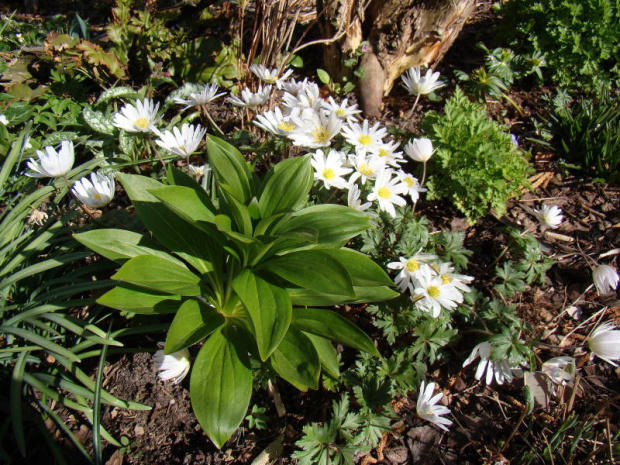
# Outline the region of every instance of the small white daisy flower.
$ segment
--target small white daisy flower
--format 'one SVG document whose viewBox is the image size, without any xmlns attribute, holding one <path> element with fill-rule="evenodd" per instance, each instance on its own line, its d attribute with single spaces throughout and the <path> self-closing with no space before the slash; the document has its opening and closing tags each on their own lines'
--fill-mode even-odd
<svg viewBox="0 0 620 465">
<path fill-rule="evenodd" d="M 289 79 L 288 81 L 280 83 L 280 89 L 283 91 L 296 96 L 304 89 L 310 84 L 307 78 L 302 81 L 297 81 L 293 78 Z"/>
<path fill-rule="evenodd" d="M 189 174 L 192 175 L 198 182 L 204 175 L 206 170 L 205 169 L 205 165 L 198 166 L 190 164 L 188 167 L 189 169 Z"/>
<path fill-rule="evenodd" d="M 435 318 L 439 317 L 442 308 L 449 310 L 456 308 L 458 304 L 463 302 L 463 296 L 456 287 L 450 284 L 445 284 L 441 277 L 432 274 L 430 267 L 423 267 L 416 276 L 417 286 L 413 290 L 413 296 L 415 305 L 418 309 L 431 314 Z"/>
<path fill-rule="evenodd" d="M 275 135 L 284 136 L 288 136 L 297 126 L 292 122 L 293 118 L 292 116 L 287 116 L 283 115 L 279 107 L 275 107 L 273 111 L 266 111 L 261 114 L 257 114 L 253 123 L 258 127 Z"/>
<path fill-rule="evenodd" d="M 428 69 L 425 75 L 422 77 L 420 67 L 411 67 L 402 77 L 402 79 L 404 86 L 411 95 L 426 95 L 446 85 L 439 80 L 440 72 L 434 72 L 434 74 L 432 69 Z"/>
<path fill-rule="evenodd" d="M 160 134 L 160 139 L 156 141 L 158 145 L 176 155 L 187 158 L 191 156 L 191 154 L 195 152 L 206 134 L 206 129 L 201 127 L 200 125 L 193 125 L 183 124 L 180 131 L 178 127 L 174 127 L 171 131 L 165 131 Z"/>
<path fill-rule="evenodd" d="M 349 179 L 349 183 L 355 183 L 359 178 L 361 184 L 365 184 L 367 180 L 374 180 L 377 176 L 385 167 L 384 161 L 379 157 L 371 155 L 367 155 L 364 153 L 357 153 L 354 155 L 349 155 L 348 159 L 349 163 L 355 170 Z"/>
<path fill-rule="evenodd" d="M 437 259 L 437 255 L 419 252 L 410 257 L 400 257 L 399 261 L 388 263 L 388 268 L 394 270 L 400 270 L 399 274 L 394 279 L 396 285 L 401 292 L 405 292 L 408 288 L 417 286 L 416 276 L 420 273 L 423 268 L 428 267 L 433 260 Z"/>
<path fill-rule="evenodd" d="M 292 122 L 295 124 L 296 128 L 288 134 L 288 138 L 292 141 L 294 145 L 310 148 L 315 148 L 326 147 L 330 145 L 333 138 L 340 133 L 343 122 L 333 115 L 329 116 L 322 113 L 318 113 L 310 109 L 303 110 L 300 117 L 292 117 Z"/>
<path fill-rule="evenodd" d="M 535 209 L 533 210 L 534 214 L 538 220 L 541 226 L 553 229 L 559 228 L 558 227 L 563 220 L 562 209 L 556 206 L 542 205 L 541 210 Z"/>
<path fill-rule="evenodd" d="M 82 178 L 73 185 L 72 192 L 81 203 L 92 208 L 101 208 L 108 204 L 113 199 L 115 191 L 115 184 L 113 175 L 105 175 L 100 172 L 93 172 L 90 176 L 90 180 L 86 177 Z"/>
<path fill-rule="evenodd" d="M 419 199 L 421 191 L 426 193 L 427 189 L 420 186 L 418 179 L 412 175 L 400 169 L 396 174 L 397 177 L 401 182 L 407 186 L 407 193 L 411 198 L 413 203 L 416 203 Z"/>
<path fill-rule="evenodd" d="M 393 171 L 387 168 L 378 173 L 372 192 L 367 196 L 367 200 L 378 202 L 380 211 L 385 211 L 393 217 L 396 217 L 396 213 L 394 205 L 401 206 L 406 205 L 406 200 L 399 196 L 407 192 L 407 187 L 396 178 L 392 178 Z"/>
<path fill-rule="evenodd" d="M 609 321 L 595 328 L 588 340 L 588 345 L 593 355 L 609 363 L 615 367 L 619 365 L 614 362 L 620 360 L 620 330 L 615 330 L 616 326 L 613 322 Z"/>
<path fill-rule="evenodd" d="M 353 169 L 343 167 L 343 161 L 344 157 L 342 153 L 332 149 L 326 157 L 323 151 L 319 149 L 313 155 L 311 163 L 315 170 L 314 179 L 322 181 L 327 189 L 334 187 L 341 189 L 346 189 L 348 185 L 347 181 L 343 177 L 351 172 Z"/>
<path fill-rule="evenodd" d="M 194 92 L 190 92 L 187 99 L 177 97 L 174 99 L 175 103 L 184 104 L 188 108 L 195 106 L 202 106 L 208 104 L 217 98 L 226 94 L 226 92 L 218 93 L 217 92 L 219 88 L 216 84 L 209 84 L 202 86 Z"/>
<path fill-rule="evenodd" d="M 371 154 L 376 155 L 385 161 L 385 164 L 397 168 L 400 166 L 399 164 L 404 162 L 403 153 L 402 151 L 398 151 L 399 144 L 395 142 L 382 142 L 370 151 Z"/>
<path fill-rule="evenodd" d="M 153 357 L 156 370 L 159 371 L 158 376 L 162 381 L 172 380 L 173 384 L 179 384 L 186 376 L 190 370 L 190 357 L 188 349 L 184 349 L 168 355 L 164 354 L 163 350 L 156 351 Z"/>
<path fill-rule="evenodd" d="M 248 89 L 243 89 L 241 92 L 241 98 L 234 96 L 228 97 L 228 101 L 235 106 L 247 108 L 255 108 L 268 102 L 271 96 L 272 86 L 268 85 L 264 87 L 260 86 L 255 94 Z"/>
<path fill-rule="evenodd" d="M 310 82 L 305 86 L 295 95 L 291 93 L 285 93 L 282 98 L 282 103 L 285 108 L 292 112 L 293 110 L 297 108 L 302 111 L 307 109 L 311 109 L 315 112 L 320 112 L 323 100 L 320 97 L 320 89 L 316 83 Z"/>
<path fill-rule="evenodd" d="M 380 123 L 376 123 L 372 126 L 369 126 L 368 120 L 364 120 L 362 125 L 355 123 L 355 122 L 345 125 L 342 130 L 342 135 L 345 137 L 346 141 L 355 147 L 356 152 L 365 154 L 377 149 L 383 143 L 382 139 L 387 133 L 387 129 L 380 127 Z"/>
<path fill-rule="evenodd" d="M 50 146 L 46 146 L 43 151 L 39 150 L 36 151 L 39 160 L 37 161 L 31 157 L 27 163 L 27 165 L 33 172 L 24 173 L 30 177 L 39 178 L 50 177 L 57 178 L 66 176 L 72 168 L 75 160 L 73 141 L 62 141 L 58 151 Z"/>
<path fill-rule="evenodd" d="M 329 114 L 334 114 L 340 119 L 349 123 L 355 122 L 357 118 L 357 115 L 361 113 L 361 109 L 360 111 L 357 104 L 348 105 L 348 100 L 345 98 L 339 103 L 335 101 L 333 97 L 330 96 L 328 100 L 321 102 L 323 109 Z"/>
<path fill-rule="evenodd" d="M 271 69 L 268 68 L 263 65 L 254 64 L 249 67 L 250 71 L 262 80 L 268 84 L 275 85 L 280 88 L 281 84 L 289 78 L 292 74 L 293 70 L 289 69 L 284 71 L 284 73 L 280 76 L 277 68 Z"/>
<path fill-rule="evenodd" d="M 348 190 L 348 204 L 349 208 L 362 212 L 366 211 L 372 204 L 371 202 L 367 202 L 362 204 L 360 197 L 361 192 L 359 187 L 353 183 L 349 183 Z"/>
<path fill-rule="evenodd" d="M 604 295 L 608 293 L 617 288 L 620 278 L 618 274 L 615 269 L 610 266 L 606 265 L 598 265 L 593 271 L 593 281 L 597 290 L 599 294 Z"/>
<path fill-rule="evenodd" d="M 424 381 L 422 381 L 418 397 L 416 408 L 416 412 L 419 417 L 436 425 L 440 428 L 446 431 L 450 431 L 446 428 L 454 422 L 450 420 L 442 416 L 444 415 L 450 414 L 450 410 L 446 407 L 441 405 L 436 405 L 443 396 L 443 394 L 439 393 L 434 396 L 435 383 L 430 383 L 426 386 Z"/>
<path fill-rule="evenodd" d="M 143 133 L 153 131 L 157 131 L 155 127 L 156 123 L 161 119 L 160 115 L 158 118 L 157 114 L 159 107 L 159 103 L 155 103 L 150 99 L 145 99 L 142 101 L 136 99 L 135 104 L 125 104 L 120 111 L 115 114 L 113 124 L 117 127 L 131 133 Z"/>
<path fill-rule="evenodd" d="M 441 279 L 443 284 L 448 284 L 452 285 L 456 288 L 462 292 L 471 292 L 471 288 L 467 284 L 471 283 L 474 278 L 470 276 L 459 274 L 454 273 L 454 268 L 450 262 L 445 262 L 447 263 L 442 263 L 438 266 L 433 266 L 433 268 Z"/>
</svg>

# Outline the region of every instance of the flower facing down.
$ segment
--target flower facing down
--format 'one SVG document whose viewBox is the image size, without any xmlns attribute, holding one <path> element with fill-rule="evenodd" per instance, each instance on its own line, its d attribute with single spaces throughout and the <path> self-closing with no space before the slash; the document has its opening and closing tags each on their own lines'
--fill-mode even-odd
<svg viewBox="0 0 620 465">
<path fill-rule="evenodd" d="M 112 175 L 105 175 L 99 172 L 90 174 L 90 180 L 85 177 L 76 182 L 72 188 L 72 192 L 81 203 L 92 208 L 101 208 L 108 204 L 113 198 L 115 190 L 115 183 Z"/>
<path fill-rule="evenodd" d="M 150 99 L 145 99 L 142 101 L 136 99 L 135 105 L 131 104 L 124 105 L 119 112 L 114 115 L 113 125 L 128 132 L 134 133 L 156 131 L 155 124 L 162 118 L 157 116 L 157 112 L 159 108 L 159 103 L 155 103 Z"/>
<path fill-rule="evenodd" d="M 249 108 L 254 108 L 264 104 L 271 98 L 272 85 L 268 85 L 264 87 L 260 86 L 255 94 L 248 89 L 243 89 L 241 92 L 241 98 L 234 96 L 228 97 L 228 101 L 235 106 Z"/>
<path fill-rule="evenodd" d="M 541 369 L 542 372 L 548 375 L 552 382 L 559 385 L 565 384 L 574 378 L 575 370 L 575 359 L 567 356 L 561 356 L 559 357 L 555 357 L 544 362 Z"/>
<path fill-rule="evenodd" d="M 174 384 L 178 384 L 183 380 L 190 370 L 190 357 L 187 349 L 183 349 L 183 350 L 175 352 L 169 355 L 165 355 L 163 350 L 159 350 L 154 354 L 153 359 L 159 377 L 162 381 L 172 380 Z"/>
<path fill-rule="evenodd" d="M 74 147 L 72 141 L 62 141 L 60 150 L 57 150 L 50 146 L 45 146 L 43 151 L 37 149 L 38 161 L 31 158 L 26 164 L 33 172 L 26 173 L 27 176 L 37 178 L 52 177 L 56 178 L 66 176 L 73 166 L 74 162 Z"/>
<path fill-rule="evenodd" d="M 424 380 L 420 387 L 416 408 L 417 415 L 421 418 L 430 422 L 436 425 L 443 430 L 448 431 L 447 427 L 453 423 L 451 420 L 441 417 L 444 415 L 450 414 L 450 410 L 446 407 L 442 405 L 436 405 L 439 400 L 443 397 L 443 393 L 439 393 L 434 396 L 433 395 L 435 383 L 430 383 L 426 386 Z"/>
<path fill-rule="evenodd" d="M 555 229 L 559 226 L 563 219 L 562 211 L 560 207 L 554 206 L 542 205 L 541 210 L 535 209 L 533 210 L 536 217 L 541 225 L 541 226 L 553 229 Z"/>
<path fill-rule="evenodd" d="M 593 274 L 593 280 L 596 288 L 599 294 L 604 295 L 610 292 L 614 289 L 616 289 L 620 280 L 620 277 L 616 271 L 611 267 L 607 265 L 601 265 L 594 269 Z"/>
<path fill-rule="evenodd" d="M 476 380 L 480 380 L 486 372 L 486 376 L 485 380 L 487 385 L 491 384 L 494 378 L 498 384 L 502 384 L 506 381 L 511 383 L 513 379 L 513 369 L 509 361 L 505 360 L 491 360 L 492 345 L 488 342 L 483 342 L 474 347 L 471 354 L 463 363 L 463 367 L 468 365 L 479 356 L 480 360 L 475 375 Z"/>
<path fill-rule="evenodd" d="M 196 151 L 206 133 L 206 129 L 201 127 L 200 125 L 193 125 L 183 124 L 180 130 L 175 126 L 172 131 L 165 131 L 160 134 L 160 140 L 155 141 L 158 145 L 176 155 L 184 157 L 190 157 L 192 153 Z"/>
<path fill-rule="evenodd" d="M 409 156 L 412 160 L 420 162 L 426 162 L 430 159 L 434 152 L 433 146 L 431 140 L 427 138 L 421 138 L 417 139 L 413 139 L 406 144 L 404 148 L 405 153 Z"/>
<path fill-rule="evenodd" d="M 446 85 L 443 82 L 438 80 L 440 75 L 440 72 L 433 72 L 432 68 L 427 70 L 426 75 L 422 76 L 421 73 L 420 67 L 411 67 L 409 71 L 402 76 L 404 86 L 411 95 L 424 95 L 428 94 Z"/>
<path fill-rule="evenodd" d="M 593 355 L 598 357 L 614 366 L 619 366 L 614 361 L 620 360 L 620 330 L 615 330 L 616 325 L 614 325 L 610 320 L 595 329 L 588 341 L 589 347 Z"/>
</svg>

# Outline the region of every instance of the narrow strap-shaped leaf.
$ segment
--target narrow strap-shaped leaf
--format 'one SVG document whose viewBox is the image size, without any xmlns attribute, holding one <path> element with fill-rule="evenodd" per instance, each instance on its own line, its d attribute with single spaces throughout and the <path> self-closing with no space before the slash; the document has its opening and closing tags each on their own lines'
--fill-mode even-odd
<svg viewBox="0 0 620 465">
<path fill-rule="evenodd" d="M 198 420 L 207 435 L 217 447 L 221 448 L 239 426 L 245 417 L 252 392 L 252 382 L 253 378 L 246 350 L 243 346 L 240 334 L 229 325 L 212 334 L 202 347 L 193 365 L 190 383 L 191 404 Z"/>
<path fill-rule="evenodd" d="M 19 271 L 10 275 L 0 282 L 0 290 L 15 283 L 23 279 L 63 265 L 90 256 L 91 252 L 74 252 L 76 253 L 69 254 L 59 257 L 38 262 Z"/>
<path fill-rule="evenodd" d="M 79 358 L 74 354 L 65 348 L 53 342 L 46 338 L 25 329 L 5 326 L 0 326 L 0 333 L 5 332 L 29 341 L 42 347 L 52 355 L 61 355 L 74 362 L 80 362 Z"/>
<path fill-rule="evenodd" d="M 100 465 L 103 460 L 102 454 L 101 433 L 101 411 L 103 376 L 107 354 L 108 346 L 104 346 L 102 350 L 98 366 L 95 382 L 95 387 L 93 403 L 93 420 L 92 424 L 94 461 L 95 465 Z M 109 337 L 112 326 L 112 320 L 110 320 L 107 336 Z"/>
<path fill-rule="evenodd" d="M 29 121 L 24 129 L 20 133 L 12 145 L 11 150 L 2 163 L 2 168 L 0 171 L 0 189 L 3 191 L 7 181 L 13 169 L 18 163 L 23 151 L 24 142 L 28 138 L 32 125 L 32 121 Z"/>
<path fill-rule="evenodd" d="M 22 401 L 23 383 L 26 362 L 29 352 L 22 352 L 18 358 L 12 373 L 10 388 L 10 395 L 11 403 L 10 407 L 11 415 L 11 420 L 13 428 L 13 434 L 19 450 L 22 456 L 26 457 L 26 448 L 24 430 L 22 410 L 23 405 Z"/>
</svg>

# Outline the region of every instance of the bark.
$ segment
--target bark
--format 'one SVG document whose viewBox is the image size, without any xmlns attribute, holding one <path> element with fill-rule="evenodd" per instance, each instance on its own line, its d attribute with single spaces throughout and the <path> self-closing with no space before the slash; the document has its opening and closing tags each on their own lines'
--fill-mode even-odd
<svg viewBox="0 0 620 465">
<path fill-rule="evenodd" d="M 367 116 L 379 114 L 383 97 L 389 93 L 398 77 L 412 66 L 435 67 L 443 57 L 456 38 L 475 6 L 475 0 L 371 0 L 365 3 L 361 0 L 317 0 L 317 8 L 324 38 L 334 37 L 343 32 L 343 38 L 324 47 L 324 60 L 326 69 L 336 82 L 352 72 L 343 65 L 343 60 L 359 48 L 362 41 L 368 41 L 369 47 L 360 60 L 364 73 L 357 86 L 361 105 Z"/>
</svg>

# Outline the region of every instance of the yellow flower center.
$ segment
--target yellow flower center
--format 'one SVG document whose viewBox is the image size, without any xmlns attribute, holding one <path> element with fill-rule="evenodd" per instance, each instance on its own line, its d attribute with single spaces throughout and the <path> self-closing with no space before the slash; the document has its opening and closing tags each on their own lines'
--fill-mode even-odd
<svg viewBox="0 0 620 465">
<path fill-rule="evenodd" d="M 438 297 L 441 293 L 440 289 L 436 286 L 429 286 L 429 287 L 427 290 L 428 295 L 433 298 L 434 298 Z"/>
<path fill-rule="evenodd" d="M 340 108 L 335 111 L 337 117 L 341 118 L 345 117 L 346 113 L 344 109 Z"/>
<path fill-rule="evenodd" d="M 134 121 L 134 125 L 140 128 L 141 129 L 146 129 L 150 124 L 149 119 L 148 119 L 144 117 L 140 117 Z"/>
<path fill-rule="evenodd" d="M 448 275 L 443 275 L 441 276 L 442 284 L 447 284 L 451 283 L 452 280 L 451 279 Z"/>
<path fill-rule="evenodd" d="M 415 185 L 415 180 L 411 177 L 407 177 L 403 179 L 403 182 L 409 187 L 414 187 Z"/>
<path fill-rule="evenodd" d="M 292 123 L 283 121 L 279 124 L 278 124 L 277 128 L 284 131 L 290 131 L 294 129 L 295 127 Z"/>
<path fill-rule="evenodd" d="M 102 199 L 100 194 L 99 193 L 95 193 L 93 196 L 95 199 L 100 200 Z"/>
<path fill-rule="evenodd" d="M 371 176 L 373 173 L 373 169 L 367 164 L 365 163 L 361 165 L 359 169 L 360 174 L 367 177 Z"/>
<path fill-rule="evenodd" d="M 379 157 L 384 157 L 388 155 L 389 153 L 386 149 L 382 148 L 380 148 L 378 153 Z"/>
<path fill-rule="evenodd" d="M 320 126 L 315 129 L 314 129 L 312 133 L 314 142 L 317 143 L 325 143 L 329 141 L 329 137 L 330 135 L 328 129 L 324 126 Z"/>
<path fill-rule="evenodd" d="M 369 146 L 372 142 L 372 138 L 368 135 L 362 135 L 358 137 L 358 139 L 359 143 L 364 146 Z"/>
<path fill-rule="evenodd" d="M 323 170 L 323 178 L 329 180 L 335 177 L 335 174 L 333 170 L 329 168 Z"/>
<path fill-rule="evenodd" d="M 389 188 L 385 187 L 382 187 L 378 189 L 377 194 L 380 197 L 384 199 L 389 199 L 391 196 L 391 192 Z"/>
<path fill-rule="evenodd" d="M 407 261 L 405 267 L 406 268 L 408 272 L 413 272 L 419 269 L 419 262 L 416 260 L 412 258 Z"/>
</svg>

